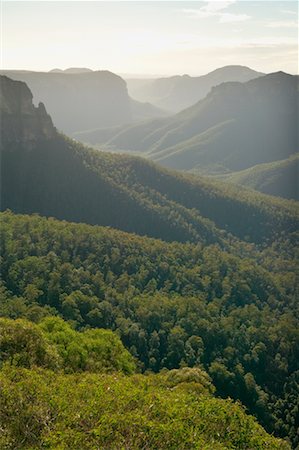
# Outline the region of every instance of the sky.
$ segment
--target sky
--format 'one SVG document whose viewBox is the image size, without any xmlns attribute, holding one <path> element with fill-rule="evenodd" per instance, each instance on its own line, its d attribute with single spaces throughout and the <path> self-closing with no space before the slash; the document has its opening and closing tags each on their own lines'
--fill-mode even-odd
<svg viewBox="0 0 299 450">
<path fill-rule="evenodd" d="M 40 71 L 47 71 L 54 68 L 87 67 L 96 70 L 108 70 L 120 74 L 143 76 L 167 76 L 177 74 L 202 75 L 218 67 L 233 64 L 245 65 L 257 70 L 269 73 L 280 70 L 291 73 L 298 73 L 298 1 L 262 0 L 255 1 L 241 0 L 185 1 L 119 1 L 23 1 L 1 0 L 1 69 L 22 69 Z"/>
</svg>

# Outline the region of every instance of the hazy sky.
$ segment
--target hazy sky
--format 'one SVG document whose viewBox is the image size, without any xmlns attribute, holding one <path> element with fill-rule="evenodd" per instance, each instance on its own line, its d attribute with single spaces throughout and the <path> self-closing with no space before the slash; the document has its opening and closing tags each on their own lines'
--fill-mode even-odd
<svg viewBox="0 0 299 450">
<path fill-rule="evenodd" d="M 192 75 L 200 75 L 221 66 L 232 64 L 241 64 L 266 72 L 282 70 L 292 73 L 298 73 L 298 7 L 296 1 L 275 1 L 267 0 L 251 1 L 243 0 L 201 1 L 192 2 L 186 1 L 117 2 L 87 1 L 8 1 L 2 1 L 2 24 L 1 67 L 8 69 L 49 70 L 53 68 L 86 67 L 93 69 L 106 69 L 117 73 L 170 75 L 188 73 Z"/>
</svg>

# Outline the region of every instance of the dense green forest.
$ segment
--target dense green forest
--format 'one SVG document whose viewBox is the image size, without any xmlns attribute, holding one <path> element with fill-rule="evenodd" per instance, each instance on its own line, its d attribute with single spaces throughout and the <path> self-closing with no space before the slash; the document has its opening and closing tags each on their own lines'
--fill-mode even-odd
<svg viewBox="0 0 299 450">
<path fill-rule="evenodd" d="M 298 447 L 298 407 L 299 347 L 297 266 L 298 230 L 298 202 L 279 199 L 226 183 L 198 176 L 173 172 L 141 158 L 105 153 L 90 149 L 58 133 L 43 104 L 33 106 L 31 93 L 25 84 L 0 76 L 1 148 L 1 202 L 0 227 L 1 267 L 0 302 L 0 446 L 4 449 L 74 448 L 143 449 L 286 449 Z"/>
<path fill-rule="evenodd" d="M 216 389 L 216 395 L 240 400 L 268 431 L 290 439 L 295 447 L 298 443 L 296 431 L 298 424 L 297 408 L 299 339 L 296 294 L 296 264 L 295 259 L 296 235 L 291 234 L 267 247 L 259 250 L 252 245 L 233 241 L 230 248 L 225 249 L 220 245 L 167 243 L 106 228 L 57 221 L 36 216 L 21 216 L 7 212 L 1 214 L 1 238 L 2 260 L 1 316 L 14 319 L 23 318 L 38 323 L 53 315 L 62 317 L 84 335 L 94 328 L 105 328 L 115 331 L 135 359 L 138 370 L 158 372 L 163 368 L 198 367 L 207 372 Z"/>
</svg>

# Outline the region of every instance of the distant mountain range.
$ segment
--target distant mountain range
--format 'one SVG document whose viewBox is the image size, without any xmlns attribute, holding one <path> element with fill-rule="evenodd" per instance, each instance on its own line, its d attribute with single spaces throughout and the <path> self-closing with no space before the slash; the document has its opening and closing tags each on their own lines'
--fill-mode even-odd
<svg viewBox="0 0 299 450">
<path fill-rule="evenodd" d="M 152 79 L 126 79 L 127 84 L 130 95 L 140 101 L 149 102 L 163 109 L 173 112 L 178 112 L 191 106 L 206 96 L 212 88 L 224 82 L 232 81 L 245 82 L 264 75 L 263 73 L 255 71 L 247 67 L 237 65 L 235 66 L 226 66 L 215 70 L 205 75 L 197 77 L 192 77 L 188 75 L 178 76 L 179 75 L 166 78 Z"/>
<path fill-rule="evenodd" d="M 215 175 L 221 175 L 250 168 L 256 165 L 287 159 L 298 151 L 298 77 L 278 72 L 245 83 L 231 82 L 224 83 L 212 89 L 206 97 L 193 106 L 169 118 L 146 121 L 139 124 L 107 130 L 100 130 L 76 135 L 77 139 L 99 147 L 104 146 L 115 151 L 137 152 L 167 167 L 182 170 Z"/>
<path fill-rule="evenodd" d="M 208 181 L 204 178 L 181 175 L 161 168 L 146 160 L 125 155 L 114 155 L 89 149 L 57 133 L 43 105 L 37 108 L 32 105 L 32 95 L 25 83 L 14 81 L 1 76 L 1 124 L 6 130 L 1 141 L 2 175 L 1 210 L 9 209 L 21 213 L 37 213 L 71 221 L 110 226 L 124 230 L 163 239 L 167 241 L 190 241 L 222 244 L 233 236 L 255 242 L 261 242 L 266 239 L 272 240 L 281 229 L 291 231 L 298 227 L 293 204 L 254 193 L 219 182 Z"/>
<path fill-rule="evenodd" d="M 144 93 L 139 98 L 159 104 L 156 100 L 160 97 L 174 102 L 178 100 L 177 108 L 195 101 L 198 96 L 206 98 L 175 115 L 167 116 L 166 112 L 151 103 L 142 103 L 129 97 L 124 79 L 110 72 L 96 71 L 86 68 L 53 69 L 49 73 L 24 71 L 1 71 L 14 79 L 25 81 L 32 90 L 34 103 L 42 102 L 46 105 L 57 128 L 80 141 L 102 149 L 120 152 L 136 152 L 167 167 L 221 177 L 229 181 L 243 179 L 238 173 L 261 164 L 283 161 L 298 151 L 298 122 L 297 118 L 298 78 L 282 73 L 270 74 L 265 76 L 246 67 L 238 66 L 227 66 L 200 77 L 178 76 L 153 80 L 127 80 L 132 96 L 138 89 Z M 258 172 L 263 174 L 263 182 L 252 182 L 257 178 L 257 168 L 252 169 L 253 180 L 246 171 L 244 184 L 266 193 L 296 199 L 296 192 L 283 181 L 295 175 L 296 165 L 293 159 L 291 164 L 279 166 L 282 171 L 273 178 L 271 168 L 269 183 L 267 183 L 263 166 Z"/>
<path fill-rule="evenodd" d="M 71 67 L 73 68 L 68 68 L 63 70 L 58 68 L 53 69 L 48 72 L 50 73 L 70 73 L 75 74 L 82 73 L 93 72 L 93 70 L 88 68 L 79 68 Z"/>
<path fill-rule="evenodd" d="M 153 105 L 141 103 L 129 97 L 125 81 L 120 77 L 108 71 L 93 71 L 83 68 L 71 68 L 66 70 L 54 69 L 48 72 L 14 71 L 0 71 L 0 74 L 8 76 L 12 79 L 26 82 L 33 94 L 35 103 L 42 102 L 46 105 L 56 127 L 63 132 L 70 135 L 74 132 L 102 127 L 107 127 L 130 123 L 155 117 L 164 117 L 166 113 Z"/>
</svg>

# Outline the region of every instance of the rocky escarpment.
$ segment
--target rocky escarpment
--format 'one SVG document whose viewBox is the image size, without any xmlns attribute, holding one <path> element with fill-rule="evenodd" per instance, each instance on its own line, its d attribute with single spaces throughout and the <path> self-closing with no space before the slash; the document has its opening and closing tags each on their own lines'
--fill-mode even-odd
<svg viewBox="0 0 299 450">
<path fill-rule="evenodd" d="M 53 73 L 22 71 L 1 71 L 0 74 L 7 76 L 12 79 L 25 82 L 33 94 L 34 99 L 34 103 L 42 102 L 46 105 L 48 113 L 50 114 L 57 129 L 68 135 L 78 131 L 91 130 L 97 128 L 116 126 L 132 122 L 131 101 L 128 94 L 125 81 L 120 77 L 108 71 L 100 71 L 81 73 L 71 73 L 67 72 L 57 73 Z"/>
<path fill-rule="evenodd" d="M 5 76 L 0 76 L 0 117 L 1 131 L 0 136 L 1 146 L 4 147 L 9 143 L 26 142 L 27 144 L 35 142 L 39 140 L 48 139 L 52 138 L 56 136 L 56 130 L 52 122 L 51 118 L 47 113 L 43 103 L 39 103 L 38 108 L 34 106 L 32 101 L 33 97 L 31 91 L 24 82 L 15 81 Z"/>
</svg>

